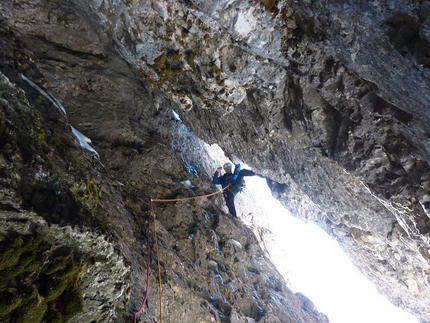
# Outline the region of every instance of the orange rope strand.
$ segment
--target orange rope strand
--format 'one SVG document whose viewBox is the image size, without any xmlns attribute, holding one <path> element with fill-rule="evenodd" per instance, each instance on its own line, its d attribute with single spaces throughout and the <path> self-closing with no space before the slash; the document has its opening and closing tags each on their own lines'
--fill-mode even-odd
<svg viewBox="0 0 430 323">
<path fill-rule="evenodd" d="M 185 198 L 169 199 L 151 199 L 151 202 L 175 202 L 179 201 L 190 200 L 207 197 L 215 195 L 220 193 L 227 189 L 230 185 L 230 184 L 221 190 L 210 194 L 199 196 L 189 197 Z"/>
</svg>

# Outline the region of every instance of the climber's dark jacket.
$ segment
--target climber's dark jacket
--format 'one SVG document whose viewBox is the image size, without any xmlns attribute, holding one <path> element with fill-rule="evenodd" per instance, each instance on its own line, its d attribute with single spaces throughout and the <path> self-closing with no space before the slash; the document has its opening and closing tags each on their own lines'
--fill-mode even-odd
<svg viewBox="0 0 430 323">
<path fill-rule="evenodd" d="M 213 183 L 219 185 L 221 185 L 223 189 L 228 185 L 234 183 L 237 179 L 239 173 L 241 169 L 241 165 L 236 163 L 235 168 L 233 173 L 226 173 L 220 177 L 220 173 L 216 171 L 213 177 Z"/>
<path fill-rule="evenodd" d="M 221 185 L 224 190 L 223 193 L 226 203 L 230 213 L 235 217 L 237 217 L 234 201 L 236 194 L 241 191 L 241 190 L 244 185 L 244 176 L 252 176 L 256 174 L 251 170 L 241 170 L 241 165 L 237 164 L 233 173 L 226 173 L 220 177 L 219 172 L 216 171 L 213 177 L 213 184 Z"/>
</svg>

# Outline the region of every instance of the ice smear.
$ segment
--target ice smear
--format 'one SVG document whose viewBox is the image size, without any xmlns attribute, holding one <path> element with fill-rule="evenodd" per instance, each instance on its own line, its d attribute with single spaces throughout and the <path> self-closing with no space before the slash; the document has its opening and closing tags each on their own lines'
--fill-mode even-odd
<svg viewBox="0 0 430 323">
<path fill-rule="evenodd" d="M 76 129 L 73 127 L 71 127 L 73 133 L 78 140 L 81 147 L 90 151 L 94 153 L 98 156 L 100 155 L 88 144 L 91 143 L 91 140 Z"/>
<path fill-rule="evenodd" d="M 179 114 L 175 111 L 176 110 L 171 109 L 172 117 L 173 120 L 177 121 L 181 121 Z"/>
<path fill-rule="evenodd" d="M 51 94 L 47 93 L 38 86 L 33 82 L 25 76 L 21 74 L 21 78 L 31 85 L 31 86 L 37 90 L 52 103 L 55 107 L 61 111 L 66 115 L 66 111 L 59 101 L 53 96 Z"/>
<path fill-rule="evenodd" d="M 21 78 L 27 82 L 28 83 L 42 95 L 46 98 L 58 109 L 65 115 L 66 115 L 66 110 L 56 98 L 50 94 L 46 92 L 33 82 L 25 76 L 21 74 Z M 92 152 L 98 157 L 100 156 L 99 155 L 97 151 L 92 148 L 89 144 L 91 140 L 76 129 L 72 126 L 71 125 L 71 130 L 74 135 L 78 140 L 81 147 L 87 150 Z"/>
</svg>

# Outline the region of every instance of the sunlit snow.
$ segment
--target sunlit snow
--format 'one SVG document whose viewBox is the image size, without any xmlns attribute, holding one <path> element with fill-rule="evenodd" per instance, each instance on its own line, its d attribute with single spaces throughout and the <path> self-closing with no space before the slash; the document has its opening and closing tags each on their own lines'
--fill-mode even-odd
<svg viewBox="0 0 430 323">
<path fill-rule="evenodd" d="M 412 315 L 394 306 L 384 297 L 379 294 L 374 286 L 349 260 L 335 240 L 314 224 L 307 224 L 291 215 L 271 194 L 265 180 L 259 177 L 245 177 L 246 185 L 245 192 L 240 194 L 236 198 L 236 206 L 239 218 L 246 224 L 253 228 L 267 228 L 266 232 L 262 235 L 265 240 L 263 244 L 280 273 L 284 276 L 289 287 L 295 292 L 300 292 L 308 297 L 315 305 L 319 311 L 327 315 L 331 323 L 419 323 Z M 215 162 L 214 169 L 227 160 L 218 145 L 208 145 L 206 149 Z M 250 168 L 243 164 L 243 168 Z"/>
<path fill-rule="evenodd" d="M 331 323 L 380 323 L 384 322 L 397 323 L 418 323 L 418 320 L 408 313 L 394 306 L 384 297 L 379 294 L 373 284 L 351 263 L 338 244 L 321 229 L 313 224 L 307 224 L 295 218 L 277 201 L 271 196 L 270 191 L 263 179 L 256 177 L 247 179 L 247 189 L 260 196 L 259 201 L 270 216 L 268 223 L 268 229 L 275 235 L 275 241 L 269 247 L 273 262 L 284 276 L 290 282 L 295 292 L 301 292 L 311 299 L 319 310 L 327 315 Z"/>
</svg>

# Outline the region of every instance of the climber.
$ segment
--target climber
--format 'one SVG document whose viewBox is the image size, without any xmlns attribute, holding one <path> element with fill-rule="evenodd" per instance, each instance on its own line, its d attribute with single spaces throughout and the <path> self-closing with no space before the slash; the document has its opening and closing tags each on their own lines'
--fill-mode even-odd
<svg viewBox="0 0 430 323">
<path fill-rule="evenodd" d="M 245 169 L 241 170 L 241 165 L 236 163 L 234 172 L 232 174 L 232 164 L 228 162 L 221 167 L 218 167 L 213 177 L 213 183 L 217 185 L 221 185 L 224 190 L 223 193 L 229 211 L 232 216 L 237 217 L 234 201 L 236 194 L 240 192 L 244 185 L 244 176 L 252 176 L 257 175 L 255 171 Z M 220 176 L 222 168 L 226 173 L 224 175 Z"/>
</svg>

